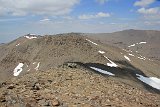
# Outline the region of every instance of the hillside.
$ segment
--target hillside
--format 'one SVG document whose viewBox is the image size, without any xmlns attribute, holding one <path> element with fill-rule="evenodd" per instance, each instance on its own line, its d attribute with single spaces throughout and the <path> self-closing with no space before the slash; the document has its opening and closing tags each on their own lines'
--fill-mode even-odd
<svg viewBox="0 0 160 107">
<path fill-rule="evenodd" d="M 48 36 L 31 38 L 31 39 L 24 37 L 22 37 L 8 44 L 4 45 L 0 48 L 1 53 L 0 54 L 0 61 L 1 73 L 5 73 L 4 74 L 1 78 L 5 77 L 4 75 L 7 74 L 6 76 L 10 76 L 13 75 L 13 71 L 16 66 L 20 63 L 24 63 L 23 70 L 25 72 L 35 70 L 36 66 L 38 69 L 36 70 L 40 70 L 44 71 L 47 70 L 51 68 L 57 67 L 61 65 L 65 62 L 75 62 L 73 61 L 86 63 L 89 62 L 94 62 L 98 61 L 98 58 L 102 58 L 103 57 L 99 55 L 98 51 L 99 51 L 97 47 L 89 42 L 85 40 L 85 38 L 78 36 L 74 36 L 77 34 L 63 34 L 65 35 Z M 104 61 L 105 59 L 101 60 L 99 60 L 100 61 Z M 39 67 L 37 66 L 40 65 Z"/>
<path fill-rule="evenodd" d="M 160 46 L 159 48 L 160 40 L 160 31 L 148 30 L 136 30 L 130 29 L 132 30 L 126 30 L 112 33 L 94 34 L 85 34 L 92 38 L 99 40 L 104 43 L 107 44 L 109 44 L 118 47 L 131 50 L 140 54 L 144 54 L 143 55 L 155 60 L 160 60 Z M 141 42 L 143 43 L 140 43 Z"/>
<path fill-rule="evenodd" d="M 144 107 L 149 106 L 157 107 L 160 103 L 159 97 L 160 91 L 160 71 L 159 73 L 160 68 L 159 63 L 147 57 L 144 58 L 143 54 L 140 54 L 136 52 L 130 52 L 125 49 L 105 44 L 100 41 L 94 39 L 86 36 L 82 36 L 85 34 L 73 33 L 68 33 L 66 34 L 50 35 L 42 36 L 30 35 L 26 35 L 15 40 L 7 44 L 0 46 L 0 90 L 1 94 L 0 98 L 2 107 L 3 105 L 12 106 L 27 105 L 31 107 L 35 105 L 40 106 L 44 106 L 42 103 L 45 103 L 45 107 L 46 105 L 51 106 L 50 101 L 58 99 L 58 105 L 63 106 L 78 105 L 83 107 L 83 104 L 89 104 L 87 107 L 93 106 L 100 107 L 108 105 L 109 106 L 133 106 Z M 44 98 L 47 93 L 52 93 L 52 98 Z M 147 98 L 144 96 L 148 96 L 152 96 Z"/>
</svg>

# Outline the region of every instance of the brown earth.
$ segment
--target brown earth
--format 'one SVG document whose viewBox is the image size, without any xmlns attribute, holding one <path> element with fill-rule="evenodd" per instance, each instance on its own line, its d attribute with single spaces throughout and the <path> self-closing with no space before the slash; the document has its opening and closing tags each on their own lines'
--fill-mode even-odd
<svg viewBox="0 0 160 107">
<path fill-rule="evenodd" d="M 150 93 L 146 91 L 143 91 L 129 85 L 116 81 L 112 80 L 112 77 L 105 77 L 101 75 L 92 72 L 83 68 L 74 68 L 62 67 L 64 68 L 51 69 L 45 72 L 37 72 L 31 73 L 21 77 L 15 78 L 7 82 L 3 83 L 0 89 L 1 94 L 0 95 L 0 106 L 5 107 L 52 107 L 56 106 L 63 107 L 136 107 L 159 107 L 160 103 L 160 96 L 156 94 Z"/>
</svg>

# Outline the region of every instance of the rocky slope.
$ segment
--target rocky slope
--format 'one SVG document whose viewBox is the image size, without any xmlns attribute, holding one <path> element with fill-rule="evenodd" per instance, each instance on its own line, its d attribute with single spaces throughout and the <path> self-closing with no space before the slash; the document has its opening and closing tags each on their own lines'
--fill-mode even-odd
<svg viewBox="0 0 160 107">
<path fill-rule="evenodd" d="M 156 60 L 160 60 L 160 49 L 159 45 L 160 41 L 160 31 L 148 30 L 136 30 L 130 29 L 132 30 L 127 30 L 111 33 L 94 34 L 85 34 L 92 38 L 97 39 L 104 43 L 116 46 L 122 48 L 129 49 L 136 52 L 140 54 L 142 54 L 152 59 Z M 142 42 L 144 43 L 139 43 Z"/>
<path fill-rule="evenodd" d="M 116 81 L 112 80 L 112 77 L 104 76 L 94 73 L 87 69 L 76 66 L 76 68 L 72 68 L 66 67 L 51 69 L 45 72 L 37 72 L 31 73 L 21 77 L 14 78 L 10 81 L 4 82 L 0 89 L 0 106 L 5 107 L 53 107 L 57 106 L 62 107 L 136 107 L 159 107 L 160 103 L 160 95 L 150 93 L 146 91 L 143 91 L 129 85 Z"/>
<path fill-rule="evenodd" d="M 31 39 L 25 38 L 27 37 L 22 37 L 10 43 L 5 45 L 0 48 L 1 53 L 0 54 L 0 65 L 1 71 L 0 73 L 4 74 L 2 78 L 8 76 L 12 76 L 14 68 L 20 63 L 24 63 L 23 70 L 25 72 L 21 72 L 23 73 L 31 71 L 35 71 L 36 66 L 40 70 L 45 70 L 62 65 L 64 62 L 73 61 L 88 62 L 92 62 L 93 60 L 97 60 L 98 56 L 97 49 L 95 46 L 93 46 L 83 38 L 79 36 L 72 36 L 76 34 L 65 34 L 67 35 L 62 35 L 39 37 Z M 91 56 L 90 58 L 87 56 Z"/>
<path fill-rule="evenodd" d="M 75 105 L 84 107 L 85 106 L 89 107 L 90 106 L 100 107 L 111 106 L 127 106 L 152 107 L 156 107 L 160 105 L 160 99 L 158 94 L 160 94 L 160 78 L 160 68 L 159 63 L 141 55 L 133 51 L 119 48 L 101 43 L 101 42 L 82 35 L 77 33 L 71 33 L 67 34 L 51 35 L 42 36 L 30 35 L 26 35 L 15 40 L 7 44 L 0 46 L 0 90 L 1 94 L 0 99 L 1 99 L 0 106 L 16 106 L 27 106 L 25 107 L 40 106 L 75 106 Z M 144 97 L 149 96 L 151 97 Z"/>
</svg>

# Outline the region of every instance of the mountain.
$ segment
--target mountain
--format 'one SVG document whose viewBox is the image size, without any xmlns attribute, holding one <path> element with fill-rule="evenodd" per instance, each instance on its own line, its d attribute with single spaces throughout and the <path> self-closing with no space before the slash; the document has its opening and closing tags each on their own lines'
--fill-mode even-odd
<svg viewBox="0 0 160 107">
<path fill-rule="evenodd" d="M 131 30 L 126 30 L 112 33 L 90 34 L 86 34 L 90 37 L 99 40 L 104 43 L 112 45 L 118 47 L 131 50 L 144 55 L 152 59 L 156 60 L 160 60 L 160 46 L 159 48 L 160 40 L 160 31 L 148 30 L 137 30 L 129 29 Z"/>
<path fill-rule="evenodd" d="M 23 70 L 24 71 L 30 71 L 35 70 L 36 67 L 43 71 L 50 69 L 54 67 L 57 67 L 61 65 L 65 62 L 70 62 L 75 61 L 87 63 L 98 60 L 98 58 L 102 58 L 98 54 L 98 49 L 96 46 L 92 45 L 82 37 L 78 36 L 73 36 L 76 34 L 63 34 L 65 35 L 47 36 L 42 37 L 36 36 L 29 36 L 31 37 L 25 36 L 20 38 L 8 44 L 4 45 L 0 48 L 1 53 L 0 54 L 0 61 L 1 73 L 4 73 L 1 78 L 8 76 L 12 76 L 14 68 L 20 63 L 24 63 Z M 40 65 L 39 67 L 37 66 Z"/>
<path fill-rule="evenodd" d="M 141 107 L 151 107 L 149 106 L 157 107 L 160 103 L 160 86 L 160 71 L 159 73 L 160 67 L 158 61 L 153 60 L 138 53 L 133 51 L 133 52 L 117 47 L 109 45 L 93 38 L 80 33 L 65 33 L 67 34 L 50 35 L 42 36 L 30 35 L 26 35 L 15 40 L 9 43 L 0 46 L 0 93 L 0 106 L 25 106 L 29 107 L 36 106 L 75 106 L 75 105 L 84 107 L 121 106 L 132 107 L 136 106 Z"/>
</svg>

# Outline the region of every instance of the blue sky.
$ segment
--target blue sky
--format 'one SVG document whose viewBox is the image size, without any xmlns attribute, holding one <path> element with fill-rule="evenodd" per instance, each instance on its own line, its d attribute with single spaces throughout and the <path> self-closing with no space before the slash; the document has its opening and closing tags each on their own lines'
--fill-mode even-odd
<svg viewBox="0 0 160 107">
<path fill-rule="evenodd" d="M 44 0 L 0 0 L 0 43 L 9 41 L 29 33 L 40 34 L 40 35 L 49 34 L 63 33 L 72 32 L 81 32 L 96 33 L 113 32 L 128 29 L 141 29 L 160 30 L 160 0 Z"/>
</svg>

